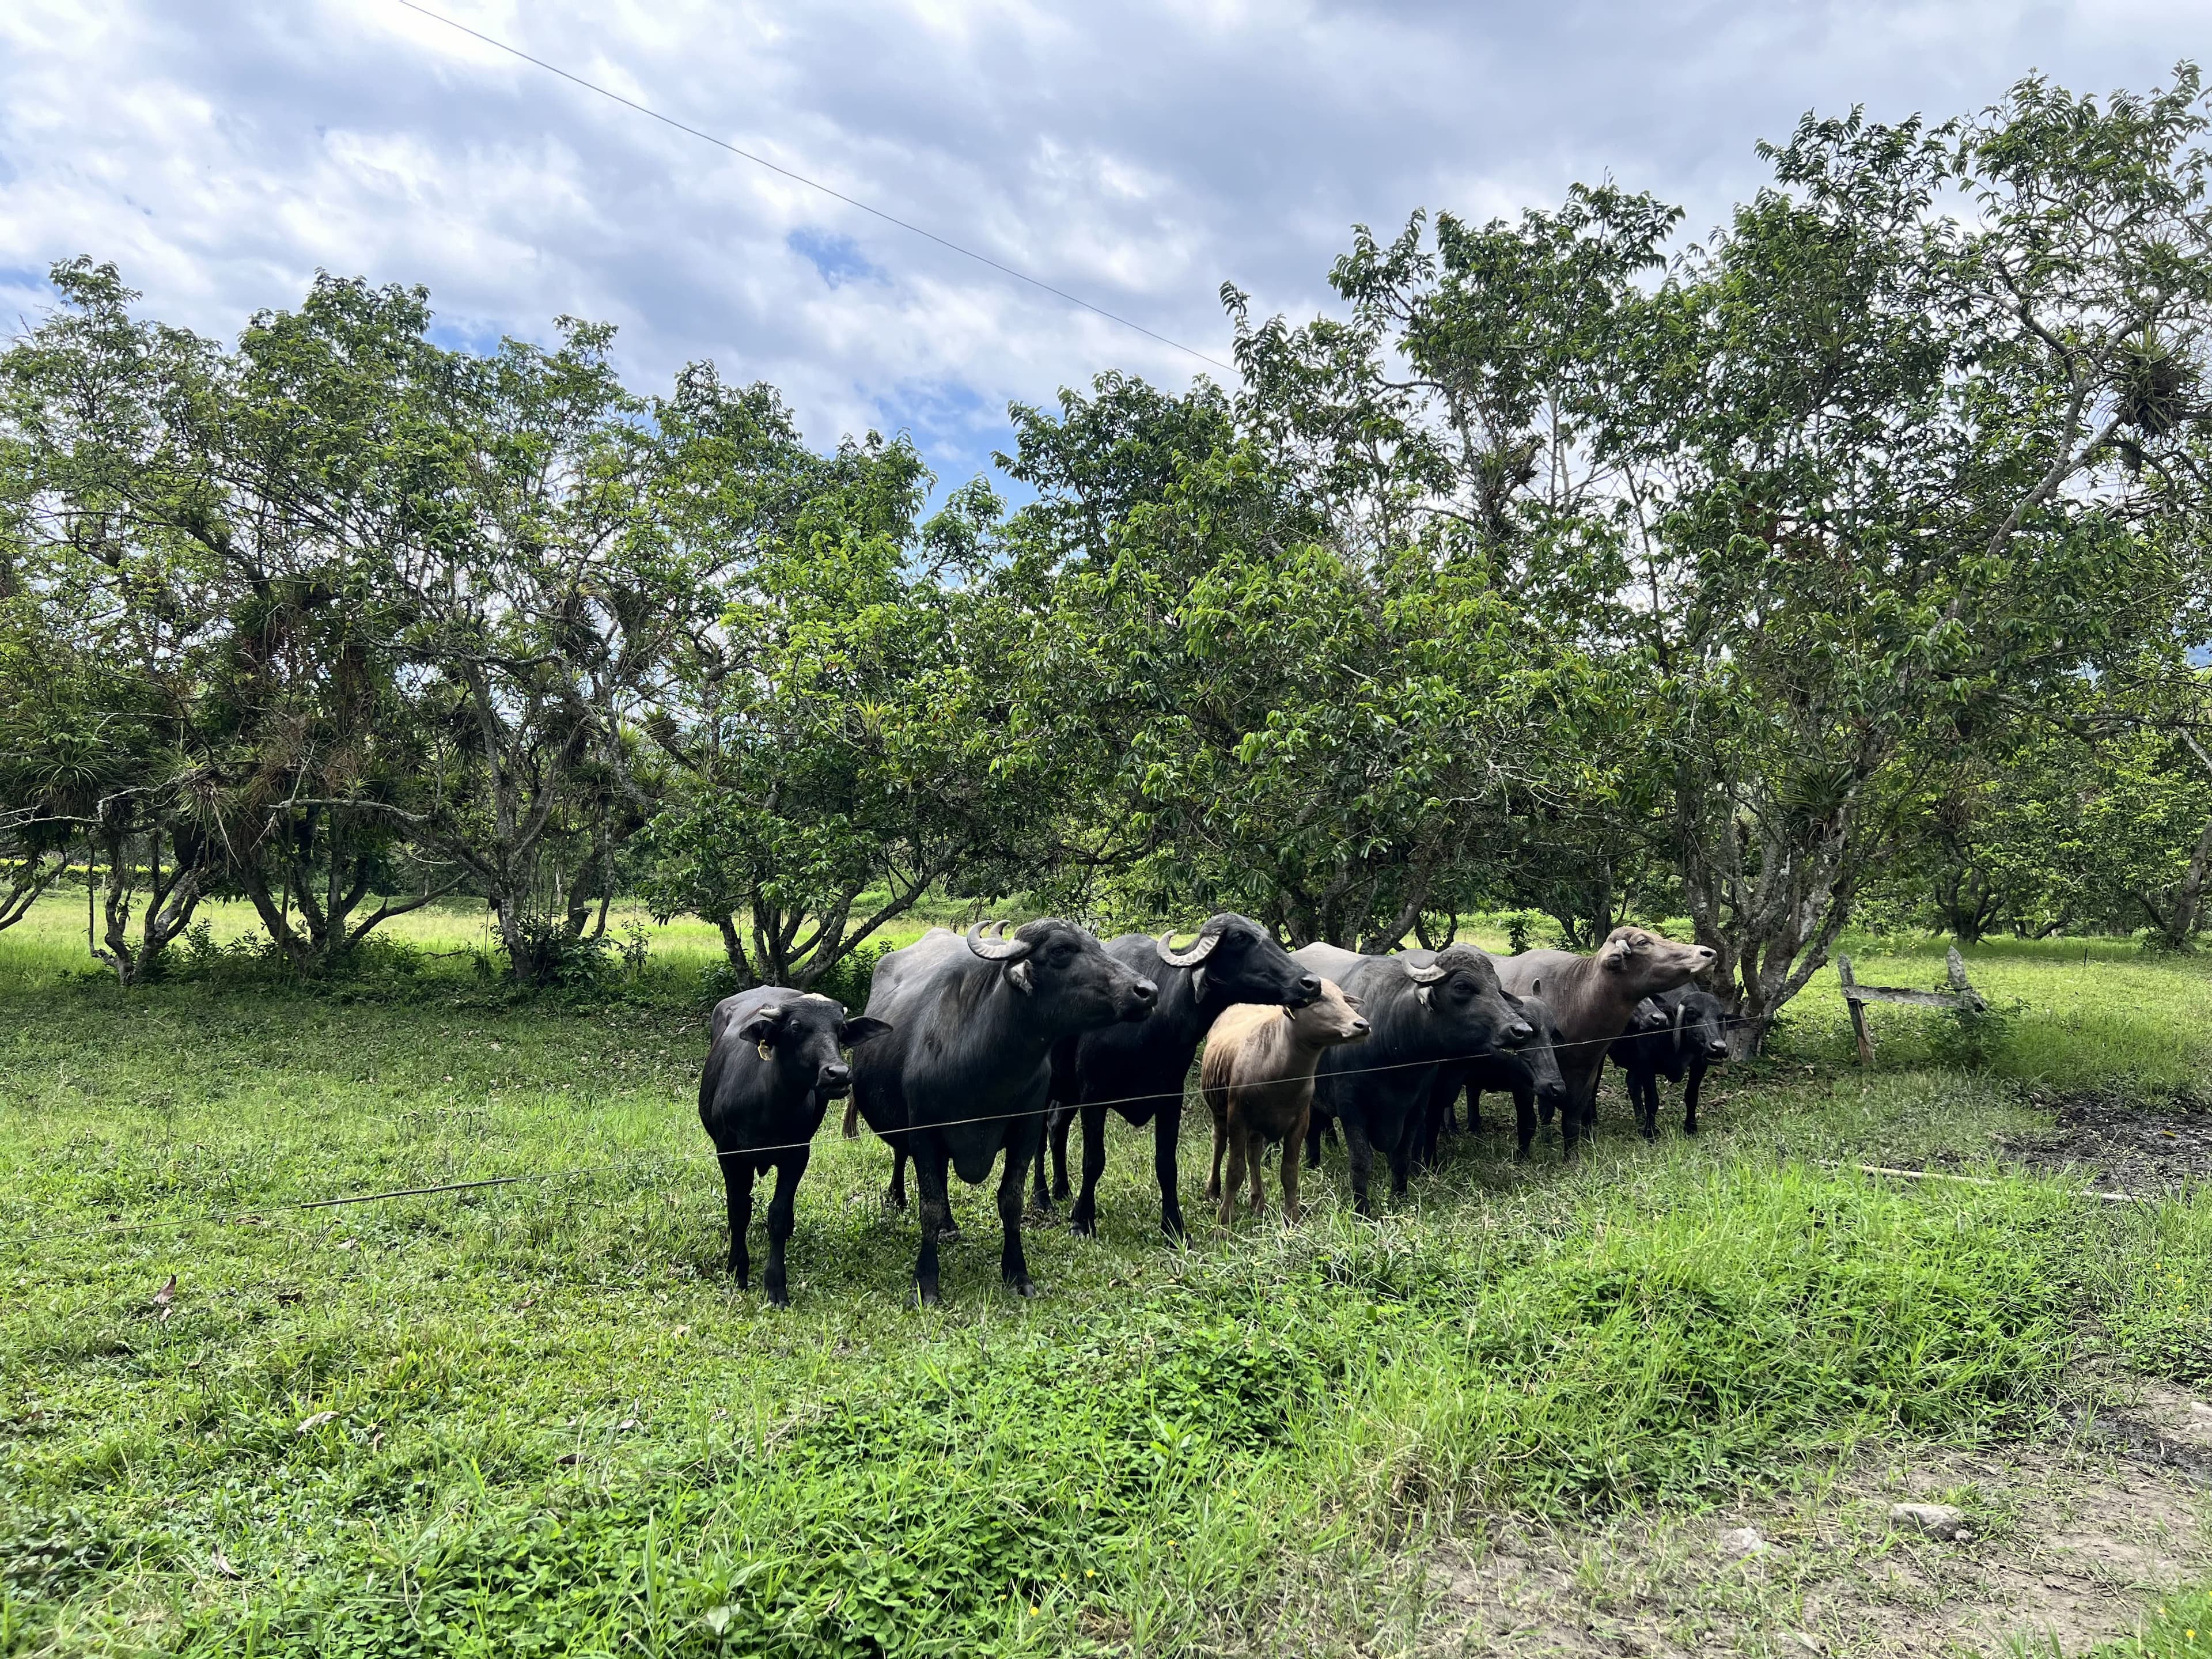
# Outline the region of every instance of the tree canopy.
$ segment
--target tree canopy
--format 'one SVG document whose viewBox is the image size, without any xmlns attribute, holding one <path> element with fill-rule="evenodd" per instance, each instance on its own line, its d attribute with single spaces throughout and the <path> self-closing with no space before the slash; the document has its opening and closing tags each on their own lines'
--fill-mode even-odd
<svg viewBox="0 0 2212 1659">
<path fill-rule="evenodd" d="M 1476 911 L 1539 911 L 1586 945 L 1627 915 L 1687 918 L 1753 1041 L 1859 916 L 1909 917 L 1959 933 L 2139 927 L 2178 948 L 2198 932 L 2212 861 L 2207 356 L 2212 316 L 2206 98 L 2189 64 L 2160 91 L 2089 99 L 2031 76 L 1994 108 L 1942 123 L 1811 114 L 1761 154 L 1770 181 L 1697 241 L 1672 205 L 1606 183 L 1510 220 L 1421 212 L 1391 235 L 1356 228 L 1322 316 L 1261 317 L 1224 284 L 1240 384 L 1164 388 L 1117 372 L 1013 415 L 1002 468 L 1022 506 L 979 478 L 944 494 L 903 435 L 810 445 L 777 392 L 696 363 L 651 393 L 623 384 L 606 327 L 562 319 L 550 345 L 441 346 L 425 293 L 327 276 L 225 345 L 146 319 L 118 270 L 84 258 L 56 267 L 54 307 L 0 353 L 0 927 L 61 881 L 85 884 L 91 947 L 127 981 L 151 973 L 208 895 L 242 896 L 295 968 L 333 972 L 387 919 L 452 892 L 481 897 L 519 979 L 556 980 L 604 933 L 617 892 L 713 923 L 740 979 L 811 986 L 928 895 L 1015 898 L 1115 925 L 1243 909 L 1293 943 L 1440 944 Z"/>
</svg>

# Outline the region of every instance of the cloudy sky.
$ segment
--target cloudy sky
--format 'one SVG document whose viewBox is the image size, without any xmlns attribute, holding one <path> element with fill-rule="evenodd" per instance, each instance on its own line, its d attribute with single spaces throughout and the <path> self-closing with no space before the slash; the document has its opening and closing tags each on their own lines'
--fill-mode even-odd
<svg viewBox="0 0 2212 1659">
<path fill-rule="evenodd" d="M 1984 0 L 1558 0 L 1358 3 L 813 0 L 803 4 L 423 0 L 436 11 L 1215 357 L 1228 356 L 1218 288 L 1233 279 L 1266 311 L 1311 312 L 1352 222 L 1394 228 L 1419 205 L 1480 217 L 1555 202 L 1570 182 L 1606 175 L 1684 204 L 1700 230 L 1759 182 L 1754 142 L 1784 135 L 1803 109 L 1942 116 L 1980 107 L 2033 69 L 2081 90 L 2161 84 L 2175 58 L 2212 49 L 2202 0 L 2017 4 Z M 256 308 L 293 303 L 317 269 L 428 285 L 448 340 L 544 337 L 563 313 L 617 322 L 625 372 L 649 390 L 692 357 L 781 386 L 818 443 L 864 427 L 910 430 L 947 482 L 988 465 L 1010 399 L 1040 401 L 1111 366 L 1181 385 L 1206 365 L 486 46 L 389 0 L 14 0 L 0 11 L 0 315 L 11 328 L 44 307 L 46 265 L 83 252 L 116 262 L 162 319 L 228 336 Z"/>
</svg>

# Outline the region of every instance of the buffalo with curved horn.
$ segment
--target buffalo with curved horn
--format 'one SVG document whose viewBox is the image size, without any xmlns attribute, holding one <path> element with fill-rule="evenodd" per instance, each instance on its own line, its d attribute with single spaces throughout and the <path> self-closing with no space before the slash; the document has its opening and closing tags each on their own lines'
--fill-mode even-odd
<svg viewBox="0 0 2212 1659">
<path fill-rule="evenodd" d="M 1373 1213 L 1368 1190 L 1375 1151 L 1382 1151 L 1388 1163 L 1393 1197 L 1403 1198 L 1440 1067 L 1526 1044 L 1536 1031 L 1500 987 L 1497 968 L 1485 953 L 1464 945 L 1388 957 L 1362 955 L 1319 942 L 1294 952 L 1296 960 L 1328 976 L 1363 1007 L 1374 1031 L 1361 1050 L 1331 1049 L 1320 1060 L 1308 1141 L 1310 1160 L 1316 1162 L 1324 1115 L 1341 1125 L 1349 1156 L 1355 1206 L 1362 1216 Z"/>
<path fill-rule="evenodd" d="M 1005 1160 L 997 1196 L 1003 1231 L 1002 1275 L 1017 1294 L 1033 1295 L 1020 1237 L 1023 1184 L 1042 1136 L 1054 1046 L 1098 1027 L 1146 1020 L 1158 998 L 1154 982 L 1109 955 L 1091 933 L 1071 921 L 1048 918 L 1027 922 L 1009 938 L 1001 924 L 995 938 L 979 924 L 963 938 L 942 928 L 883 958 L 874 972 L 866 1013 L 890 1029 L 854 1051 L 852 1083 L 858 1114 L 899 1153 L 914 1158 L 921 1211 L 916 1285 L 924 1304 L 939 1301 L 939 1243 L 949 1218 L 948 1173 L 975 1185 L 985 1180 L 1003 1152 Z"/>
<path fill-rule="evenodd" d="M 1204 1034 L 1224 1009 L 1240 1002 L 1302 1008 L 1322 994 L 1320 976 L 1300 966 L 1265 928 L 1244 915 L 1222 912 L 1209 918 L 1189 945 L 1177 950 L 1172 934 L 1125 933 L 1104 943 L 1105 951 L 1132 971 L 1152 974 L 1159 982 L 1158 1006 L 1144 1024 L 1096 1029 L 1063 1043 L 1054 1053 L 1052 1091 L 1054 1107 L 1048 1131 L 1054 1181 L 1048 1195 L 1043 1157 L 1039 1158 L 1032 1201 L 1041 1210 L 1069 1194 L 1066 1152 L 1070 1121 L 1079 1116 L 1083 1126 L 1081 1186 L 1070 1220 L 1079 1234 L 1095 1231 L 1097 1186 L 1105 1167 L 1105 1121 L 1109 1109 L 1134 1126 L 1153 1127 L 1155 1173 L 1161 1197 L 1161 1225 L 1171 1238 L 1184 1235 L 1176 1152 L 1186 1081 Z"/>
</svg>

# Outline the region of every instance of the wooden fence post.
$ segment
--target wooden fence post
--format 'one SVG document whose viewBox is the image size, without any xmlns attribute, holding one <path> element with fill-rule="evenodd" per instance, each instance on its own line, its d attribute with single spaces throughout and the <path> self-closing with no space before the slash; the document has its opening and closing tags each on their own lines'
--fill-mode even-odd
<svg viewBox="0 0 2212 1659">
<path fill-rule="evenodd" d="M 1856 994 L 1856 986 L 1849 956 L 1839 955 L 1838 958 L 1838 975 L 1856 1040 L 1858 1064 L 1871 1066 L 1875 1057 L 1874 1044 L 1867 1024 L 1863 1002 Z"/>
<path fill-rule="evenodd" d="M 1986 1010 L 1987 1000 L 1968 982 L 1962 958 L 1954 945 L 1947 951 L 1947 975 L 1952 989 L 1946 992 L 1859 985 L 1847 955 L 1836 957 L 1841 990 L 1849 1008 L 1857 1045 L 1858 1061 L 1863 1066 L 1872 1065 L 1875 1050 L 1863 1010 L 1868 1002 L 1881 1002 L 1954 1012 Z"/>
</svg>

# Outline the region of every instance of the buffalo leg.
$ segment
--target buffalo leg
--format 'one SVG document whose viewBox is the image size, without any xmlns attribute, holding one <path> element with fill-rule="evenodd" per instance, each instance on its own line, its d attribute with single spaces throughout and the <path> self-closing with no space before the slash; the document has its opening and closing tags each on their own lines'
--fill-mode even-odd
<svg viewBox="0 0 2212 1659">
<path fill-rule="evenodd" d="M 789 1152 L 776 1166 L 777 1182 L 768 1212 L 769 1254 L 764 1278 L 764 1287 L 769 1304 L 778 1306 L 788 1305 L 786 1265 L 787 1245 L 794 1226 L 795 1192 L 810 1161 L 811 1149 L 803 1146 Z"/>
<path fill-rule="evenodd" d="M 1030 1203 L 1045 1214 L 1053 1213 L 1053 1199 L 1068 1198 L 1068 1120 L 1076 1116 L 1073 1106 L 1054 1106 L 1044 1116 L 1044 1134 L 1037 1138 L 1037 1182 L 1030 1192 Z M 1051 1182 L 1046 1181 L 1045 1157 L 1051 1157 L 1053 1166 Z"/>
<path fill-rule="evenodd" d="M 1263 1156 L 1266 1142 L 1264 1135 L 1255 1130 L 1244 1136 L 1249 1164 L 1249 1197 L 1250 1210 L 1255 1217 L 1264 1214 Z"/>
<path fill-rule="evenodd" d="M 1231 1133 L 1224 1111 L 1218 1109 L 1212 1113 L 1212 1143 L 1210 1174 L 1205 1194 L 1209 1200 L 1218 1200 L 1222 1195 L 1222 1174 L 1224 1160 Z"/>
<path fill-rule="evenodd" d="M 1442 1116 L 1448 1109 L 1439 1103 L 1443 1085 L 1437 1085 L 1423 1098 L 1413 1124 L 1413 1155 L 1424 1170 L 1434 1168 L 1437 1161 Z"/>
<path fill-rule="evenodd" d="M 1322 1164 L 1322 1149 L 1330 1120 L 1328 1114 L 1316 1109 L 1310 1109 L 1305 1135 L 1306 1167 L 1318 1170 Z M 1295 1156 L 1295 1150 L 1293 1143 L 1286 1142 L 1285 1157 Z"/>
<path fill-rule="evenodd" d="M 1224 1227 L 1232 1224 L 1238 1188 L 1243 1183 L 1247 1158 L 1247 1136 L 1241 1122 L 1231 1121 L 1224 1131 L 1217 1129 L 1217 1140 L 1225 1141 L 1227 1168 L 1218 1192 L 1218 1219 Z M 1258 1174 L 1256 1151 L 1253 1157 L 1253 1181 L 1256 1187 Z"/>
<path fill-rule="evenodd" d="M 1576 1085 L 1559 1112 L 1563 1161 L 1572 1162 L 1577 1144 L 1581 1138 L 1585 1107 L 1581 1086 Z"/>
<path fill-rule="evenodd" d="M 1048 1214 L 1052 1209 L 1048 1178 L 1047 1161 L 1049 1142 L 1049 1116 L 1047 1117 L 1047 1133 L 1040 1136 L 1034 1158 L 1029 1163 L 1034 1178 L 1030 1202 L 1032 1208 L 1041 1214 Z"/>
<path fill-rule="evenodd" d="M 1055 1108 L 1048 1122 L 1048 1136 L 1053 1167 L 1052 1196 L 1064 1201 L 1069 1198 L 1071 1190 L 1067 1170 L 1067 1152 L 1070 1125 L 1075 1115 L 1074 1109 L 1064 1105 Z"/>
<path fill-rule="evenodd" d="M 1180 1206 L 1178 1150 L 1182 1103 L 1180 1099 L 1162 1104 L 1153 1120 L 1155 1139 L 1155 1170 L 1161 1193 L 1163 1229 L 1172 1241 L 1181 1242 L 1185 1235 L 1184 1218 Z"/>
<path fill-rule="evenodd" d="M 1078 1235 L 1089 1236 L 1096 1232 L 1096 1190 L 1105 1165 L 1105 1106 L 1085 1104 L 1079 1109 L 1083 1137 L 1080 1188 L 1071 1217 L 1071 1229 Z"/>
<path fill-rule="evenodd" d="M 1684 1130 L 1686 1133 L 1693 1135 L 1698 1133 L 1697 1109 L 1702 1080 L 1707 1068 L 1702 1061 L 1692 1058 L 1688 1067 L 1686 1081 Z"/>
<path fill-rule="evenodd" d="M 1024 1188 L 1030 1160 L 1010 1145 L 1006 1154 L 1006 1164 L 998 1191 L 998 1207 L 1002 1225 L 1002 1280 L 1016 1295 L 1026 1298 L 1038 1294 L 1028 1272 L 1022 1234 Z M 1041 1134 L 1037 1150 L 1042 1150 Z"/>
<path fill-rule="evenodd" d="M 925 1135 L 913 1152 L 920 1211 L 921 1246 L 916 1267 L 917 1297 L 923 1305 L 935 1305 L 940 1301 L 939 1244 L 942 1229 L 949 1216 L 945 1149 L 933 1133 Z"/>
<path fill-rule="evenodd" d="M 747 1238 L 750 1219 L 755 1170 L 750 1158 L 725 1155 L 720 1158 L 725 1179 L 731 1242 L 728 1266 L 739 1290 L 748 1288 L 750 1267 Z"/>
<path fill-rule="evenodd" d="M 1289 1224 L 1296 1225 L 1301 1218 L 1299 1192 L 1301 1162 L 1298 1153 L 1307 1127 L 1307 1116 L 1302 1115 L 1292 1126 L 1284 1142 L 1281 1177 L 1285 1218 Z"/>
<path fill-rule="evenodd" d="M 886 1206 L 903 1212 L 908 1206 L 906 1176 L 908 1154 L 906 1134 L 901 1133 L 892 1140 L 894 1166 L 885 1200 Z"/>
<path fill-rule="evenodd" d="M 1516 1089 L 1514 1092 L 1516 1140 L 1516 1160 L 1525 1162 L 1529 1159 L 1538 1124 L 1535 1095 L 1533 1090 Z"/>
<path fill-rule="evenodd" d="M 1391 1143 L 1384 1148 L 1390 1173 L 1393 1201 L 1402 1201 L 1407 1194 L 1419 1120 L 1410 1117 L 1400 1127 Z"/>
<path fill-rule="evenodd" d="M 1363 1127 L 1346 1118 L 1341 1127 L 1347 1153 L 1356 1214 L 1370 1219 L 1373 1213 L 1369 1194 L 1373 1160 L 1373 1148 Z"/>
</svg>

